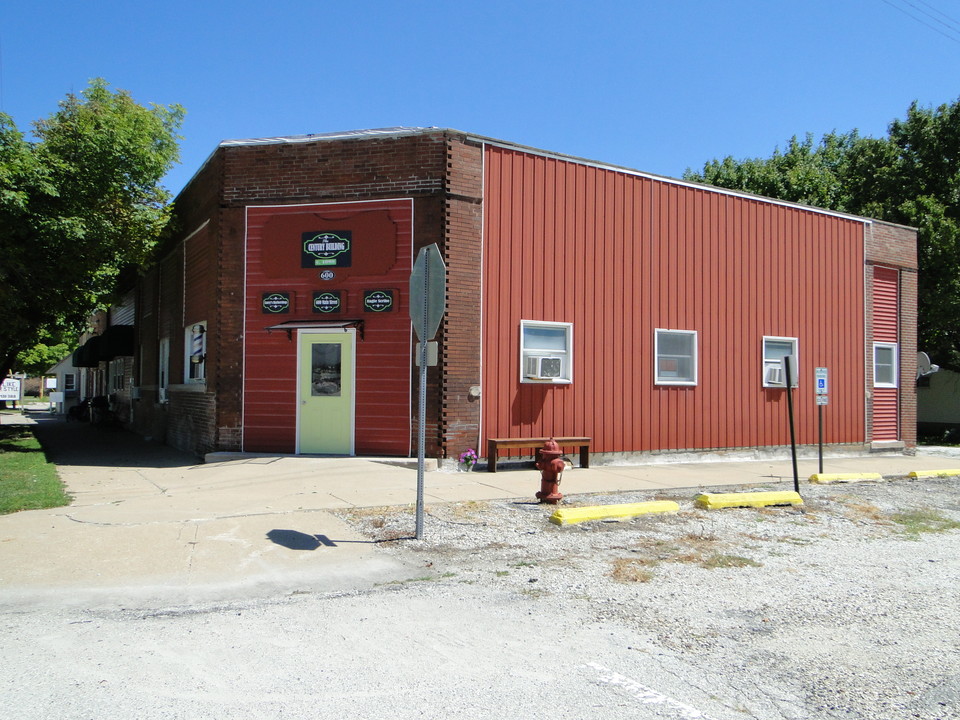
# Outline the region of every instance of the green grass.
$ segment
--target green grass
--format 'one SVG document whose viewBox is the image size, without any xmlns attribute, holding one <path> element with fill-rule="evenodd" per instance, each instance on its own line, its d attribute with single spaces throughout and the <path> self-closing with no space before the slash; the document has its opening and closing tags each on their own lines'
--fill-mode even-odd
<svg viewBox="0 0 960 720">
<path fill-rule="evenodd" d="M 708 569 L 729 568 L 756 567 L 762 567 L 761 563 L 742 556 L 725 554 L 719 553 L 715 553 L 702 561 L 700 566 Z"/>
<path fill-rule="evenodd" d="M 904 533 L 911 536 L 917 536 L 922 533 L 934 533 L 960 529 L 960 522 L 953 520 L 934 510 L 926 508 L 920 508 L 894 514 L 890 517 L 894 522 L 900 525 Z"/>
<path fill-rule="evenodd" d="M 7 514 L 24 510 L 49 508 L 68 505 L 71 500 L 57 474 L 55 466 L 48 462 L 40 446 L 29 427 L 8 425 L 0 427 L 0 514 Z"/>
</svg>

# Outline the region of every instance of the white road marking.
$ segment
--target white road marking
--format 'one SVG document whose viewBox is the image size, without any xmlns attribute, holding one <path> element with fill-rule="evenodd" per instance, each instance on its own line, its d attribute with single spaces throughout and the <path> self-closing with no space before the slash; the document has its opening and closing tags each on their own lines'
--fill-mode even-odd
<svg viewBox="0 0 960 720">
<path fill-rule="evenodd" d="M 600 665 L 595 663 L 589 663 L 585 666 L 594 669 L 600 676 L 600 682 L 611 685 L 618 686 L 623 688 L 642 703 L 654 705 L 665 705 L 677 711 L 679 717 L 689 720 L 715 720 L 708 715 L 684 703 L 669 697 L 655 690 Z"/>
</svg>

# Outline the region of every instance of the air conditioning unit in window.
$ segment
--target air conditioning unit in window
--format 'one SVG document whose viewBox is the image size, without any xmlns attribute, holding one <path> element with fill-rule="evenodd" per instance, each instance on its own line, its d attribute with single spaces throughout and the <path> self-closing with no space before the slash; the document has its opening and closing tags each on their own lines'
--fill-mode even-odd
<svg viewBox="0 0 960 720">
<path fill-rule="evenodd" d="M 525 370 L 524 375 L 529 378 L 542 379 L 558 379 L 562 377 L 562 358 L 551 356 L 528 356 L 525 361 Z"/>
<path fill-rule="evenodd" d="M 769 385 L 784 385 L 784 377 L 783 368 L 778 364 L 776 365 L 768 365 L 766 368 L 764 382 Z"/>
</svg>

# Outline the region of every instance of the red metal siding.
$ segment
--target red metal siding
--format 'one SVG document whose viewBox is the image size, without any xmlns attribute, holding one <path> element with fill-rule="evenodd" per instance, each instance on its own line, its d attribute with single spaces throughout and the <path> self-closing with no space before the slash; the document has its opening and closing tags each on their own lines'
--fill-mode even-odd
<svg viewBox="0 0 960 720">
<path fill-rule="evenodd" d="M 829 443 L 864 441 L 863 292 L 863 226 L 859 222 L 488 145 L 485 154 L 483 348 L 483 436 L 591 435 L 597 451 L 639 451 L 784 445 L 788 440 L 784 392 L 761 387 L 763 335 L 799 337 L 801 377 L 797 415 L 800 443 L 817 442 L 813 374 L 815 366 L 830 367 L 831 391 L 825 438 Z M 519 327 L 521 319 L 574 323 L 574 379 L 569 386 L 519 383 Z M 696 387 L 654 385 L 653 337 L 655 328 L 698 331 L 699 381 Z"/>
<path fill-rule="evenodd" d="M 874 342 L 898 343 L 899 296 L 898 288 L 899 272 L 894 269 L 879 267 L 874 267 L 873 307 L 873 321 Z"/>
<path fill-rule="evenodd" d="M 411 338 L 408 303 L 412 248 L 412 201 L 396 200 L 302 206 L 248 207 L 247 214 L 246 281 L 245 301 L 243 446 L 248 451 L 294 452 L 296 446 L 297 360 L 296 332 L 289 340 L 285 331 L 266 332 L 266 326 L 294 320 L 313 321 L 355 319 L 364 320 L 364 337 L 356 342 L 355 450 L 357 454 L 408 455 L 410 451 L 410 376 Z M 276 258 L 267 258 L 260 248 L 266 224 L 278 216 L 317 213 L 324 217 L 348 218 L 365 211 L 386 212 L 397 229 L 396 259 L 381 275 L 347 275 L 341 271 L 333 281 L 319 281 L 317 269 L 291 268 L 288 275 L 278 278 Z M 312 292 L 318 290 L 342 290 L 346 311 L 335 315 L 318 315 L 312 311 Z M 363 292 L 370 289 L 394 289 L 396 303 L 393 312 L 375 313 L 363 311 Z M 293 306 L 288 314 L 270 315 L 261 312 L 262 293 L 274 291 L 290 291 Z"/>
<path fill-rule="evenodd" d="M 874 342 L 898 343 L 899 307 L 899 275 L 898 270 L 875 266 L 873 282 L 873 326 Z M 874 388 L 873 397 L 873 441 L 895 440 L 899 439 L 899 405 L 898 398 L 899 392 L 897 388 Z"/>
</svg>

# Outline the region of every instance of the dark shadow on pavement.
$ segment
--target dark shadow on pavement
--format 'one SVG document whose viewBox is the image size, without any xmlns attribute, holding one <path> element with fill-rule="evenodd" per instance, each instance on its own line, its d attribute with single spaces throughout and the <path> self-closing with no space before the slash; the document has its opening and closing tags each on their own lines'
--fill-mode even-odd
<svg viewBox="0 0 960 720">
<path fill-rule="evenodd" d="M 197 456 L 146 439 L 130 431 L 123 429 L 98 427 L 85 422 L 68 422 L 60 416 L 52 416 L 44 411 L 28 411 L 28 416 L 35 421 L 34 431 L 50 462 L 58 465 L 159 468 L 188 467 L 203 463 Z"/>
<path fill-rule="evenodd" d="M 310 534 L 288 529 L 275 529 L 267 532 L 267 538 L 279 545 L 295 550 L 315 550 L 322 545 L 328 547 L 336 547 L 342 544 L 355 544 L 374 545 L 385 542 L 391 542 L 397 540 L 414 540 L 415 536 L 377 540 L 344 540 L 340 539 L 336 540 L 330 538 L 324 534 Z"/>
<path fill-rule="evenodd" d="M 274 529 L 267 532 L 267 538 L 277 544 L 292 550 L 305 550 L 310 551 L 315 550 L 322 545 L 330 547 L 336 547 L 336 543 L 332 542 L 326 535 L 312 535 L 295 530 L 283 529 Z"/>
</svg>

